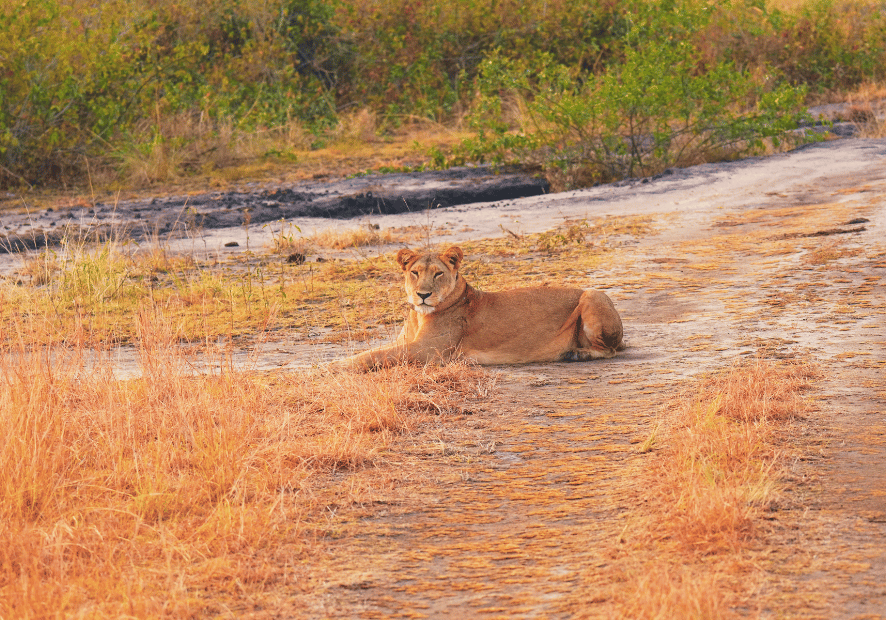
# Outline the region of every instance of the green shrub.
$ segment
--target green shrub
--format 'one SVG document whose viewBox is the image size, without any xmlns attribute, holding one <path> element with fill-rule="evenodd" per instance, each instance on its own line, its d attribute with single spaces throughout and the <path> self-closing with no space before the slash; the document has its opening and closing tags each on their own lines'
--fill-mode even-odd
<svg viewBox="0 0 886 620">
<path fill-rule="evenodd" d="M 321 41 L 333 35 L 333 27 L 327 23 L 332 14 L 319 0 L 282 0 L 273 6 L 234 0 L 209 0 L 196 5 L 186 2 L 161 3 L 155 7 L 133 0 L 93 3 L 86 0 L 28 0 L 0 11 L 0 144 L 0 186 L 69 181 L 84 170 L 86 157 L 106 156 L 134 141 L 142 145 L 165 137 L 160 130 L 164 118 L 184 112 L 213 119 L 210 128 L 234 119 L 239 129 L 272 126 L 297 117 L 317 126 L 328 125 L 336 113 L 332 95 L 324 83 Z"/>
<path fill-rule="evenodd" d="M 811 90 L 823 91 L 852 88 L 865 79 L 883 79 L 886 75 L 886 45 L 886 11 L 864 4 L 823 0 L 812 0 L 803 6 L 798 15 L 780 19 L 782 26 L 779 33 L 786 42 L 781 49 L 776 61 L 793 83 L 808 85 Z"/>
<path fill-rule="evenodd" d="M 392 115 L 414 115 L 445 122 L 471 99 L 473 81 L 483 60 L 496 49 L 514 59 L 540 52 L 548 53 L 566 62 L 595 68 L 612 55 L 610 47 L 623 25 L 620 16 L 632 2 L 613 3 L 570 0 L 523 1 L 515 0 L 455 0 L 419 3 L 411 0 L 362 0 L 343 4 L 338 17 L 344 31 L 350 32 L 351 60 L 347 65 L 348 79 L 339 87 L 340 105 L 372 105 Z"/>
<path fill-rule="evenodd" d="M 880 81 L 886 78 L 886 10 L 869 0 L 809 0 L 790 12 L 769 6 L 762 0 L 745 0 L 718 5 L 714 19 L 702 35 L 708 57 L 732 60 L 738 67 L 751 71 L 770 68 L 794 85 L 806 85 L 811 92 L 825 93 L 837 90 L 850 90 L 865 81 Z"/>
<path fill-rule="evenodd" d="M 77 15 L 72 9 L 49 0 L 32 0 L 19 7 L 8 8 L 0 14 L 0 56 L 4 64 L 0 76 L 0 178 L 8 177 L 27 182 L 48 177 L 63 177 L 68 170 L 79 166 L 78 160 L 85 155 L 84 144 L 109 137 L 108 132 L 119 122 L 125 103 L 106 88 L 119 89 L 128 78 L 120 74 L 122 50 L 118 40 L 109 40 L 91 29 L 91 13 Z"/>
<path fill-rule="evenodd" d="M 124 167 L 128 153 L 149 154 L 164 146 L 195 154 L 172 160 L 171 167 L 200 169 L 203 147 L 249 134 L 284 135 L 292 122 L 322 143 L 345 110 L 370 109 L 383 129 L 414 116 L 453 123 L 471 108 L 478 137 L 459 156 L 537 161 L 571 173 L 592 164 L 601 168 L 597 177 L 640 173 L 692 153 L 751 144 L 784 129 L 780 116 L 799 96 L 780 85 L 789 84 L 822 93 L 851 88 L 866 80 L 886 80 L 886 14 L 868 0 L 810 0 L 791 13 L 774 9 L 761 0 L 710 3 L 705 0 L 429 0 L 204 0 L 197 4 L 180 0 L 21 0 L 0 5 L 0 187 L 84 182 L 88 161 Z M 727 110 L 724 117 L 711 116 L 717 105 Z M 497 90 L 506 96 L 496 105 Z"/>
<path fill-rule="evenodd" d="M 692 37 L 709 22 L 707 12 L 661 2 L 657 11 L 638 16 L 624 39 L 624 56 L 599 75 L 561 64 L 546 53 L 521 61 L 492 56 L 482 64 L 477 82 L 480 95 L 470 122 L 477 135 L 461 144 L 451 163 L 472 160 L 541 164 L 563 187 L 657 173 L 668 167 L 762 150 L 765 139 L 780 140 L 806 116 L 801 110 L 805 91 L 786 84 L 772 88 L 758 83 L 746 72 L 737 70 L 732 62 L 706 63 Z"/>
</svg>

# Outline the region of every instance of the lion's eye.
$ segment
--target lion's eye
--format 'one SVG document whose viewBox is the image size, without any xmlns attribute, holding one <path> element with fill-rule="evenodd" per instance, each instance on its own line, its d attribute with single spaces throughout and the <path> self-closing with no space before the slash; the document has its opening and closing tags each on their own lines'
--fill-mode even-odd
<svg viewBox="0 0 886 620">
<path fill-rule="evenodd" d="M 418 273 L 416 270 L 412 270 L 411 273 L 413 276 L 418 277 L 419 274 Z"/>
<path fill-rule="evenodd" d="M 444 272 L 438 272 L 434 274 L 434 277 L 435 279 L 440 277 L 443 273 Z"/>
</svg>

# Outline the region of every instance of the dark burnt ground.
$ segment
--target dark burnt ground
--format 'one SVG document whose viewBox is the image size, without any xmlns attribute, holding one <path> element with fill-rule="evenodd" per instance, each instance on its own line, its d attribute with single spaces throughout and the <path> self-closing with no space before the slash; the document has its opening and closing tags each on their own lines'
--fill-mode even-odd
<svg viewBox="0 0 886 620">
<path fill-rule="evenodd" d="M 549 192 L 549 185 L 543 178 L 512 171 L 497 172 L 487 166 L 455 168 L 451 170 L 369 175 L 335 181 L 327 180 L 272 187 L 250 187 L 238 191 L 210 192 L 195 195 L 162 197 L 124 202 L 98 202 L 91 206 L 65 210 L 45 209 L 21 212 L 21 204 L 14 201 L 5 207 L 0 203 L 0 252 L 18 251 L 54 245 L 73 230 L 97 238 L 112 234 L 140 238 L 150 235 L 172 235 L 200 229 L 230 228 L 300 217 L 345 219 L 373 215 L 384 215 L 541 195 Z"/>
</svg>

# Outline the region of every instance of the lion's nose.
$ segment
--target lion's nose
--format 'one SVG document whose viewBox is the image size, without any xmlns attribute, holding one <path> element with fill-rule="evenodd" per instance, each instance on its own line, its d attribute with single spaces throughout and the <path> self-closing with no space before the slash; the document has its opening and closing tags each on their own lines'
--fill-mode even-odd
<svg viewBox="0 0 886 620">
<path fill-rule="evenodd" d="M 426 293 L 416 292 L 417 296 L 421 298 L 422 301 L 424 301 L 429 297 L 430 297 L 432 293 Z"/>
</svg>

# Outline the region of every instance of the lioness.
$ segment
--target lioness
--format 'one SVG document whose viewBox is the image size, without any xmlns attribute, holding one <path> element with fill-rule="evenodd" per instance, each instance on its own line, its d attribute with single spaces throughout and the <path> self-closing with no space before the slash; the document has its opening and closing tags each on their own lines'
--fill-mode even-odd
<svg viewBox="0 0 886 620">
<path fill-rule="evenodd" d="M 413 306 L 395 344 L 373 349 L 342 360 L 344 366 L 357 369 L 367 369 L 403 362 L 445 362 L 457 356 L 481 364 L 509 364 L 556 361 L 581 361 L 597 358 L 609 358 L 625 348 L 621 319 L 608 296 L 601 292 L 571 288 L 541 286 L 494 293 L 481 292 L 470 286 L 458 272 L 464 253 L 457 247 L 452 247 L 441 254 L 421 254 L 402 248 L 395 257 L 404 272 L 407 300 Z"/>
</svg>

